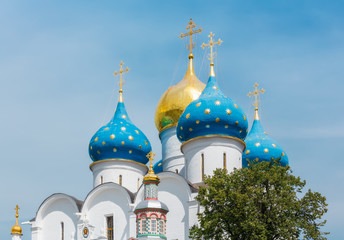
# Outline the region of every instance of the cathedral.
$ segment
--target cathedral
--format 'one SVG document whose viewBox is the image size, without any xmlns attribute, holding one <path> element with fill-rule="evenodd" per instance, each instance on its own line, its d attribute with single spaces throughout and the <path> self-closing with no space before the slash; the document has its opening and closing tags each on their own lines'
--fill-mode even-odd
<svg viewBox="0 0 344 240">
<path fill-rule="evenodd" d="M 112 119 L 94 133 L 89 143 L 90 169 L 93 175 L 93 185 L 91 190 L 83 200 L 61 193 L 52 194 L 42 202 L 30 224 L 32 240 L 119 240 L 138 239 L 142 240 L 155 239 L 184 240 L 189 239 L 189 228 L 198 223 L 197 214 L 202 210 L 195 198 L 206 174 L 211 176 L 216 168 L 223 168 L 231 172 L 235 168 L 246 167 L 249 160 L 269 161 L 273 158 L 281 158 L 282 165 L 288 165 L 288 158 L 282 147 L 265 132 L 260 121 L 258 109 L 258 94 L 264 93 L 265 89 L 258 89 L 258 83 L 248 95 L 254 97 L 255 115 L 250 131 L 247 117 L 239 105 L 222 91 L 217 82 L 214 67 L 214 46 L 222 43 L 221 39 L 213 40 L 214 34 L 210 33 L 208 42 L 200 46 L 209 50 L 210 72 L 206 85 L 196 77 L 193 62 L 193 35 L 201 32 L 202 28 L 198 29 L 191 19 L 187 27 L 187 32 L 179 36 L 188 38 L 189 59 L 187 71 L 181 81 L 167 89 L 156 106 L 155 121 L 161 142 L 162 150 L 162 159 L 153 166 L 154 155 L 149 140 L 144 133 L 144 129 L 140 129 L 135 126 L 136 119 L 131 119 L 129 113 L 134 109 L 126 109 L 123 88 L 123 78 L 130 69 L 121 62 L 120 69 L 113 74 L 119 76 L 120 80 L 118 103 Z M 22 231 L 18 223 L 18 205 L 16 211 L 17 222 L 12 229 L 12 240 L 22 239 Z"/>
</svg>

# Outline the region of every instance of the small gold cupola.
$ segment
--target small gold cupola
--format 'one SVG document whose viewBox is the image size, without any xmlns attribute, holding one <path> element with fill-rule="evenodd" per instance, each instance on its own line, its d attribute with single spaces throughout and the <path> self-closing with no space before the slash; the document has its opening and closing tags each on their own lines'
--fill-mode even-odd
<svg viewBox="0 0 344 240">
<path fill-rule="evenodd" d="M 155 173 L 153 169 L 153 163 L 154 157 L 156 154 L 152 151 L 147 154 L 147 158 L 149 159 L 150 163 L 149 170 L 148 172 L 143 179 L 143 181 L 144 183 L 148 181 L 154 181 L 158 183 L 159 183 L 160 178 L 159 180 L 159 178 Z"/>
<path fill-rule="evenodd" d="M 17 204 L 15 209 L 16 211 L 16 216 L 15 214 L 16 219 L 16 223 L 15 224 L 12 228 L 11 231 L 11 235 L 17 234 L 18 235 L 22 235 L 22 228 L 19 226 L 18 221 L 19 215 L 18 210 L 20 209 L 18 205 Z"/>
<path fill-rule="evenodd" d="M 157 106 L 155 114 L 155 124 L 157 128 L 160 133 L 166 129 L 177 125 L 179 118 L 184 111 L 187 106 L 193 101 L 197 99 L 200 95 L 205 87 L 205 84 L 203 83 L 196 77 L 193 65 L 193 58 L 192 49 L 196 46 L 192 39 L 192 35 L 196 33 L 200 33 L 203 29 L 194 30 L 196 24 L 191 19 L 187 27 L 188 32 L 180 35 L 181 39 L 188 36 L 190 39 L 189 43 L 186 48 L 190 50 L 189 58 L 189 62 L 187 71 L 185 75 L 181 81 L 168 89 L 162 96 Z"/>
</svg>

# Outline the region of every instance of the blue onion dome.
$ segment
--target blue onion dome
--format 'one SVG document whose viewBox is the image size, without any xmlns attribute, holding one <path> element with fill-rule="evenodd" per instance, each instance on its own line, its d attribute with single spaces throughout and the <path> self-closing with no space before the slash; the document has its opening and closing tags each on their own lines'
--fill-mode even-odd
<svg viewBox="0 0 344 240">
<path fill-rule="evenodd" d="M 162 160 L 158 161 L 154 166 L 153 169 L 155 173 L 158 173 L 163 172 Z"/>
<path fill-rule="evenodd" d="M 276 159 L 280 157 L 280 162 L 283 167 L 289 165 L 288 157 L 280 145 L 273 140 L 264 130 L 261 124 L 258 113 L 258 109 L 256 107 L 254 121 L 251 129 L 245 141 L 246 145 L 246 149 L 243 155 L 242 159 L 243 167 L 248 167 L 248 162 L 253 160 L 260 161 L 271 161 L 272 159 Z"/>
<path fill-rule="evenodd" d="M 91 139 L 89 146 L 89 155 L 94 162 L 104 160 L 114 160 L 119 159 L 132 160 L 144 164 L 148 162 L 146 155 L 151 151 L 151 146 L 149 141 L 142 131 L 135 126 L 131 121 L 126 111 L 122 94 L 123 91 L 121 87 L 119 99 L 115 113 L 110 122 L 98 130 Z"/>
<path fill-rule="evenodd" d="M 214 65 L 212 62 L 211 67 L 211 72 L 206 87 L 198 99 L 190 103 L 180 117 L 177 128 L 177 134 L 178 138 L 181 142 L 190 140 L 191 139 L 203 136 L 212 135 L 220 135 L 244 140 L 247 134 L 248 124 L 246 115 L 240 107 L 230 98 L 226 97 L 220 89 L 216 80 L 214 70 Z"/>
</svg>

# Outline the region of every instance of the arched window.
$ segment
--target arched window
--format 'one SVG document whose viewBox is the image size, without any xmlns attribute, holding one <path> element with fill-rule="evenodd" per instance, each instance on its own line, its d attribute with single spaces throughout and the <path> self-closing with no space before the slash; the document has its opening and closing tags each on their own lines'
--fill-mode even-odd
<svg viewBox="0 0 344 240">
<path fill-rule="evenodd" d="M 202 152 L 201 157 L 201 173 L 202 181 L 204 181 L 204 155 Z"/>
<path fill-rule="evenodd" d="M 141 218 L 140 222 L 141 220 L 141 229 L 139 229 L 139 233 L 142 234 L 148 233 L 147 232 L 147 222 L 146 215 L 142 214 L 144 215 L 141 215 L 140 219 Z"/>
<path fill-rule="evenodd" d="M 61 240 L 64 240 L 64 222 L 61 222 Z"/>
<path fill-rule="evenodd" d="M 155 215 L 152 215 L 150 220 L 151 222 L 151 227 L 150 225 L 151 233 L 156 233 L 157 231 L 157 220 Z"/>
<path fill-rule="evenodd" d="M 223 156 L 223 168 L 226 169 L 227 169 L 226 160 L 226 153 L 224 153 Z"/>
<path fill-rule="evenodd" d="M 100 183 L 103 184 L 103 176 L 101 176 Z"/>
<path fill-rule="evenodd" d="M 122 175 L 119 175 L 119 185 L 123 186 L 122 185 Z"/>
<path fill-rule="evenodd" d="M 175 171 L 178 175 L 179 172 L 178 169 L 175 169 Z"/>
</svg>

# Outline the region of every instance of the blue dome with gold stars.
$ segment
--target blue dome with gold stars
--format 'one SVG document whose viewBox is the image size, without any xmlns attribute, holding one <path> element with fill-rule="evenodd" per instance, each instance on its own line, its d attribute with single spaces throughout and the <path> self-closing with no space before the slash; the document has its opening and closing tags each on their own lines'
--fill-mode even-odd
<svg viewBox="0 0 344 240">
<path fill-rule="evenodd" d="M 146 156 L 151 150 L 151 146 L 146 136 L 130 121 L 123 102 L 119 101 L 114 116 L 110 122 L 98 130 L 91 139 L 89 146 L 89 153 L 93 161 L 97 161 L 111 159 L 124 159 L 136 161 L 145 165 L 148 161 Z"/>
<path fill-rule="evenodd" d="M 256 109 L 255 119 L 253 123 L 252 127 L 248 135 L 245 140 L 246 145 L 246 149 L 243 155 L 242 159 L 243 167 L 247 167 L 249 161 L 257 160 L 258 161 L 271 161 L 272 159 L 276 159 L 280 157 L 280 162 L 283 167 L 289 165 L 288 158 L 281 146 L 274 141 L 264 130 L 259 119 L 258 112 Z"/>
<path fill-rule="evenodd" d="M 204 90 L 198 99 L 190 103 L 181 116 L 178 123 L 177 132 L 178 139 L 183 142 L 197 137 L 209 135 L 222 135 L 244 140 L 247 134 L 248 124 L 246 116 L 242 109 L 231 99 L 225 96 L 219 88 L 213 69 L 211 65 L 211 73 L 207 84 Z"/>
<path fill-rule="evenodd" d="M 114 160 L 122 159 L 135 161 L 142 164 L 146 164 L 148 160 L 146 156 L 151 150 L 151 146 L 147 138 L 130 120 L 124 105 L 122 93 L 123 93 L 122 86 L 123 85 L 122 74 L 129 71 L 129 68 L 123 69 L 123 62 L 120 63 L 121 69 L 119 72 L 115 72 L 114 75 L 120 74 L 120 82 L 119 99 L 114 116 L 109 123 L 99 129 L 91 139 L 89 146 L 89 155 L 94 162 L 104 160 Z"/>
</svg>

